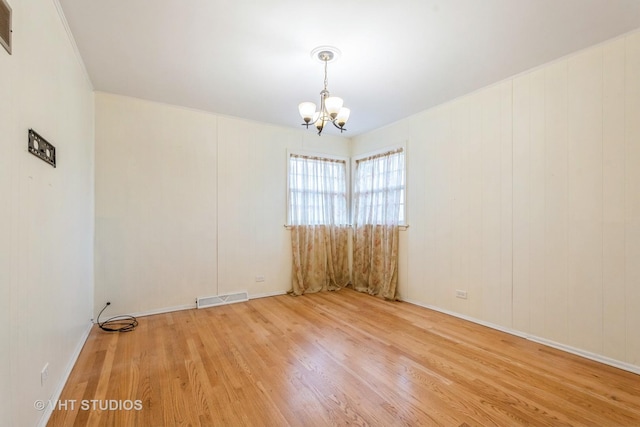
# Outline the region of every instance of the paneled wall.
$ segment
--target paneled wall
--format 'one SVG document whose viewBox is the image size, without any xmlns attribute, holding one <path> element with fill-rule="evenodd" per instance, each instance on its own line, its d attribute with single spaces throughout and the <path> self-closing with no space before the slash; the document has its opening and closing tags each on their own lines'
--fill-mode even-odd
<svg viewBox="0 0 640 427">
<path fill-rule="evenodd" d="M 581 53 L 513 80 L 514 146 L 514 328 L 543 338 L 640 366 L 640 336 L 635 333 L 640 327 L 640 279 L 639 226 L 640 212 L 637 208 L 640 195 L 637 184 L 640 179 L 640 129 L 637 124 L 640 119 L 640 92 L 638 83 L 640 48 L 640 34 L 636 33 Z"/>
<path fill-rule="evenodd" d="M 107 300 L 111 302 L 111 314 L 142 313 L 193 306 L 195 298 L 246 290 L 251 297 L 286 292 L 291 286 L 291 257 L 290 232 L 284 228 L 286 213 L 287 148 L 339 155 L 348 155 L 348 139 L 278 127 L 110 94 L 98 93 L 96 97 L 96 255 L 95 312 L 99 311 Z M 263 276 L 265 280 L 257 283 L 256 276 Z"/>
<path fill-rule="evenodd" d="M 93 96 L 91 87 L 56 8 L 56 2 L 48 0 L 10 1 L 13 12 L 12 56 L 0 48 L 0 355 L 0 426 L 33 426 L 45 418 L 46 410 L 34 409 L 34 401 L 41 400 L 45 402 L 61 388 L 91 326 L 93 291 L 93 154 Z M 56 147 L 57 167 L 53 168 L 27 151 L 28 131 L 31 127 Z M 41 371 L 48 363 L 48 378 L 41 384 Z"/>
<path fill-rule="evenodd" d="M 636 367 L 640 366 L 640 243 L 640 43 L 640 33 L 634 33 L 578 53 L 355 139 L 351 150 L 356 154 L 406 141 L 408 161 L 408 229 L 402 234 L 407 248 L 402 252 L 400 286 L 403 298 L 557 344 Z M 467 299 L 455 298 L 456 290 L 468 291 Z"/>
<path fill-rule="evenodd" d="M 94 312 L 98 312 L 108 300 L 112 303 L 107 314 L 120 314 L 193 303 L 195 297 L 207 295 L 216 275 L 216 176 L 217 162 L 215 140 L 218 124 L 209 115 L 134 99 L 96 93 L 96 220 L 95 269 L 96 283 Z"/>
</svg>

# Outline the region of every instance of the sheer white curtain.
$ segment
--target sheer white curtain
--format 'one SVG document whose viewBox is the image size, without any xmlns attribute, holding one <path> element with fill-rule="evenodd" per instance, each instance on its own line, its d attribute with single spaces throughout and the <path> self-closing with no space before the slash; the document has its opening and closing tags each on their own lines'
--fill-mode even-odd
<svg viewBox="0 0 640 427">
<path fill-rule="evenodd" d="M 397 284 L 399 225 L 404 220 L 405 210 L 405 162 L 404 150 L 400 148 L 395 150 L 356 160 L 354 194 L 354 221 L 355 227 L 353 257 L 353 285 L 354 289 L 376 295 L 380 295 L 388 299 L 395 299 Z"/>
<path fill-rule="evenodd" d="M 346 160 L 341 160 L 307 156 L 296 154 L 290 154 L 289 173 L 289 225 L 344 225 L 348 223 L 347 208 Z"/>
<path fill-rule="evenodd" d="M 292 293 L 296 295 L 323 290 L 335 290 L 345 286 L 349 281 L 348 254 L 348 241 L 349 231 L 347 209 L 347 198 L 346 161 L 290 153 L 289 162 L 289 223 L 291 227 L 293 262 Z"/>
</svg>

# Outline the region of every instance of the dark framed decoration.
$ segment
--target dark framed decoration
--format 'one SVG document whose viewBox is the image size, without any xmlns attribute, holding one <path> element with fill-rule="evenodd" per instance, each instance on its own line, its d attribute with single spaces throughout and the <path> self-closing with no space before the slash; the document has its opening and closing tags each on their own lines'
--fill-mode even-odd
<svg viewBox="0 0 640 427">
<path fill-rule="evenodd" d="M 12 11 L 9 5 L 6 0 L 0 0 L 0 45 L 2 45 L 9 54 L 11 54 L 12 48 L 11 34 L 12 32 Z"/>
<path fill-rule="evenodd" d="M 32 129 L 29 129 L 28 136 L 28 149 L 30 153 L 36 156 L 42 160 L 46 162 L 55 168 L 56 166 L 56 150 L 54 146 L 47 141 Z"/>
</svg>

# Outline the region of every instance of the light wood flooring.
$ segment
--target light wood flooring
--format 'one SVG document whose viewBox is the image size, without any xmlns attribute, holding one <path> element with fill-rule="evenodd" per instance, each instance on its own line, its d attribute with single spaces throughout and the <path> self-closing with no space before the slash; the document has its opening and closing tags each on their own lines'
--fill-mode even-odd
<svg viewBox="0 0 640 427">
<path fill-rule="evenodd" d="M 61 401 L 77 400 L 74 410 L 54 410 L 48 426 L 324 426 L 328 425 L 411 426 L 495 426 L 544 425 L 640 426 L 640 376 L 549 348 L 535 343 L 407 303 L 386 301 L 346 289 L 296 297 L 286 295 L 200 310 L 189 310 L 140 318 L 137 330 L 127 333 L 106 333 L 94 327 L 62 394 Z M 140 401 L 141 410 L 85 410 L 79 407 L 82 400 Z"/>
</svg>

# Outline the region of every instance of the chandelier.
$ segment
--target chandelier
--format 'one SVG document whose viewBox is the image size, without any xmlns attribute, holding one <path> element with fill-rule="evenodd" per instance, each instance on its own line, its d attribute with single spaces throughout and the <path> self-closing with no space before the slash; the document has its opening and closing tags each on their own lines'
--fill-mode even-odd
<svg viewBox="0 0 640 427">
<path fill-rule="evenodd" d="M 335 48 L 326 46 L 322 46 L 313 50 L 311 53 L 312 58 L 316 58 L 320 61 L 324 63 L 324 87 L 320 94 L 320 108 L 316 112 L 316 105 L 312 102 L 303 102 L 299 104 L 299 111 L 305 123 L 301 124 L 307 128 L 313 123 L 318 131 L 320 136 L 326 123 L 331 123 L 342 132 L 347 130 L 344 127 L 350 115 L 350 110 L 343 107 L 343 101 L 340 97 L 331 96 L 327 88 L 328 84 L 327 71 L 327 64 L 338 58 L 339 50 Z"/>
</svg>

